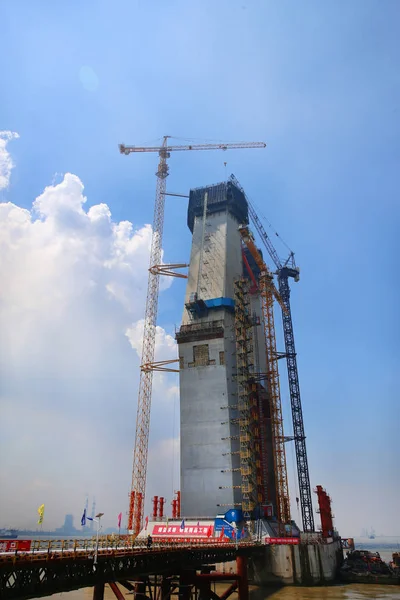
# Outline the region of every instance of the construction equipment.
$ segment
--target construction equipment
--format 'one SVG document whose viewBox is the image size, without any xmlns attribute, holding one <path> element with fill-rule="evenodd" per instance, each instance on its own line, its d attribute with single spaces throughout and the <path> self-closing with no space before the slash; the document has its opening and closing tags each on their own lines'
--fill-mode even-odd
<svg viewBox="0 0 400 600">
<path fill-rule="evenodd" d="M 295 265 L 294 255 L 291 251 L 286 261 L 282 262 L 263 226 L 251 202 L 246 196 L 250 216 L 270 256 L 277 268 L 278 282 L 279 291 L 285 308 L 282 312 L 283 327 L 287 365 L 295 447 L 303 528 L 304 532 L 314 532 L 314 521 L 311 490 L 308 465 L 306 446 L 299 382 L 290 300 L 289 277 L 293 278 L 295 282 L 299 282 L 299 268 Z M 229 179 L 240 189 L 245 193 L 233 174 Z"/>
<path fill-rule="evenodd" d="M 273 282 L 273 277 L 255 244 L 253 236 L 248 227 L 244 225 L 239 228 L 242 240 L 249 250 L 260 270 L 259 283 L 262 308 L 264 319 L 266 346 L 267 372 L 267 382 L 270 399 L 271 411 L 271 419 L 273 438 L 274 465 L 275 471 L 277 499 L 277 517 L 280 524 L 290 524 L 290 507 L 287 474 L 282 412 L 279 381 L 278 358 L 276 343 L 273 308 L 274 297 L 278 302 L 283 310 L 286 310 L 282 300 Z"/>
<path fill-rule="evenodd" d="M 255 506 L 260 504 L 263 496 L 259 492 L 257 463 L 260 463 L 260 441 L 258 415 L 257 390 L 257 384 L 251 380 L 251 375 L 254 365 L 254 356 L 252 340 L 252 320 L 249 308 L 248 281 L 243 277 L 234 281 L 235 315 L 236 365 L 236 378 L 238 389 L 237 395 L 239 418 L 230 420 L 239 425 L 239 444 L 240 470 L 241 476 L 242 508 L 245 519 L 250 519 Z"/>
<path fill-rule="evenodd" d="M 177 265 L 164 265 L 165 269 L 160 269 L 161 262 L 164 218 L 164 209 L 166 189 L 166 179 L 168 175 L 168 166 L 167 161 L 172 151 L 209 150 L 224 150 L 240 148 L 263 148 L 267 145 L 262 142 L 216 144 L 174 145 L 168 146 L 168 140 L 170 136 L 164 136 L 162 145 L 145 147 L 119 145 L 119 149 L 122 154 L 128 155 L 132 153 L 157 152 L 159 156 L 158 169 L 156 173 L 157 181 L 150 260 L 150 264 L 145 314 L 140 377 L 133 465 L 132 482 L 129 505 L 128 530 L 137 535 L 142 527 L 146 480 L 147 463 L 152 387 L 155 346 L 156 327 L 158 308 L 159 274 L 177 276 L 170 270 Z M 156 367 L 158 371 L 163 370 L 163 366 L 158 363 Z"/>
</svg>

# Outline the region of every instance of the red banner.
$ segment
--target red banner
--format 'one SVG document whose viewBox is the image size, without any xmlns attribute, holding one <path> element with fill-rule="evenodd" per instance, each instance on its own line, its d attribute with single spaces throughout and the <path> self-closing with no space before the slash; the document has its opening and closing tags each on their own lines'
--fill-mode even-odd
<svg viewBox="0 0 400 600">
<path fill-rule="evenodd" d="M 31 547 L 31 540 L 0 540 L 0 552 L 13 552 L 17 550 L 25 552 L 30 551 Z"/>
<path fill-rule="evenodd" d="M 153 529 L 152 536 L 157 537 L 198 537 L 205 538 L 213 536 L 213 526 L 209 525 L 199 525 L 201 526 L 188 525 L 183 528 L 182 529 L 178 523 L 173 525 L 155 525 Z"/>
<path fill-rule="evenodd" d="M 293 537 L 281 538 L 270 538 L 266 537 L 265 540 L 265 544 L 289 545 L 294 545 L 299 544 L 300 540 L 301 539 Z"/>
</svg>

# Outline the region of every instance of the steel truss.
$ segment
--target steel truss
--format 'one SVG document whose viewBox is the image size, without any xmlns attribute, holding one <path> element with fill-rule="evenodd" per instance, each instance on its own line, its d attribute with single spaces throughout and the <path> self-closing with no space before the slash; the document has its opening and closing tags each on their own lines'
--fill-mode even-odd
<svg viewBox="0 0 400 600">
<path fill-rule="evenodd" d="M 293 430 L 295 446 L 301 508 L 303 525 L 304 532 L 314 532 L 314 521 L 310 481 L 306 445 L 299 381 L 290 303 L 290 289 L 288 280 L 289 276 L 294 277 L 293 270 L 288 267 L 283 267 L 278 273 L 278 279 L 279 291 L 283 302 L 287 310 L 282 312 L 282 316 L 289 387 L 293 426 Z"/>
<path fill-rule="evenodd" d="M 239 426 L 240 456 L 240 470 L 242 482 L 242 507 L 245 518 L 250 518 L 252 512 L 255 507 L 262 499 L 261 495 L 260 450 L 260 438 L 258 417 L 257 386 L 251 376 L 254 370 L 253 335 L 253 324 L 249 308 L 248 282 L 244 277 L 234 281 L 235 311 L 236 369 L 236 377 L 238 389 L 238 403 L 239 417 L 237 421 Z"/>
<path fill-rule="evenodd" d="M 64 557 L 56 553 L 42 555 L 43 557 L 36 556 L 34 561 L 22 557 L 10 556 L 9 561 L 0 562 L 0 596 L 2 600 L 27 600 L 86 587 L 96 587 L 98 594 L 105 583 L 139 581 L 143 584 L 143 579 L 152 576 L 172 576 L 187 571 L 203 570 L 208 565 L 233 561 L 239 556 L 244 557 L 265 551 L 262 546 L 242 546 L 238 549 L 233 544 L 215 547 L 185 547 L 177 549 L 163 548 L 133 553 L 117 554 L 117 550 L 99 556 L 97 565 L 93 565 L 93 556 L 78 552 L 73 556 Z"/>
</svg>

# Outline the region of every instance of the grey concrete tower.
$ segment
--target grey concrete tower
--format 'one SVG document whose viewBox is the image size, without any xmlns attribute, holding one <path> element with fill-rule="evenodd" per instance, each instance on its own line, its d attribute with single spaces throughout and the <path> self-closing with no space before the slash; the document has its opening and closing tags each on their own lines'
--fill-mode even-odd
<svg viewBox="0 0 400 600">
<path fill-rule="evenodd" d="M 242 276 L 241 238 L 238 230 L 239 224 L 248 222 L 247 202 L 242 192 L 231 183 L 227 182 L 190 191 L 188 214 L 188 225 L 193 235 L 188 278 L 182 324 L 177 336 L 179 348 L 180 368 L 181 458 L 181 513 L 186 516 L 212 516 L 241 504 L 240 473 L 232 470 L 239 467 L 238 455 L 230 453 L 238 451 L 238 442 L 232 439 L 235 433 L 230 422 L 231 412 L 228 408 L 236 403 L 234 309 L 234 280 Z"/>
<path fill-rule="evenodd" d="M 193 235 L 189 270 L 182 324 L 176 336 L 179 347 L 180 369 L 181 461 L 181 511 L 184 516 L 212 516 L 242 504 L 237 398 L 234 281 L 244 276 L 241 240 L 239 225 L 248 223 L 247 202 L 242 191 L 229 181 L 190 191 L 188 213 L 188 225 Z M 262 328 L 258 327 L 254 334 L 257 340 L 256 369 L 265 372 L 265 345 Z M 251 300 L 251 311 L 261 318 L 259 297 L 255 294 Z"/>
</svg>

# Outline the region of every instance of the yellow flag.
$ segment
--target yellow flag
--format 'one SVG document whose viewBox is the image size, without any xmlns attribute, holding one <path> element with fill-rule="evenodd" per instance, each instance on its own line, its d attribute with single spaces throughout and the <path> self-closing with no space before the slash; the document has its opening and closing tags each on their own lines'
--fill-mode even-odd
<svg viewBox="0 0 400 600">
<path fill-rule="evenodd" d="M 43 519 L 44 515 L 45 506 L 43 503 L 38 509 L 39 518 L 38 523 L 38 524 L 42 524 L 43 523 Z"/>
</svg>

